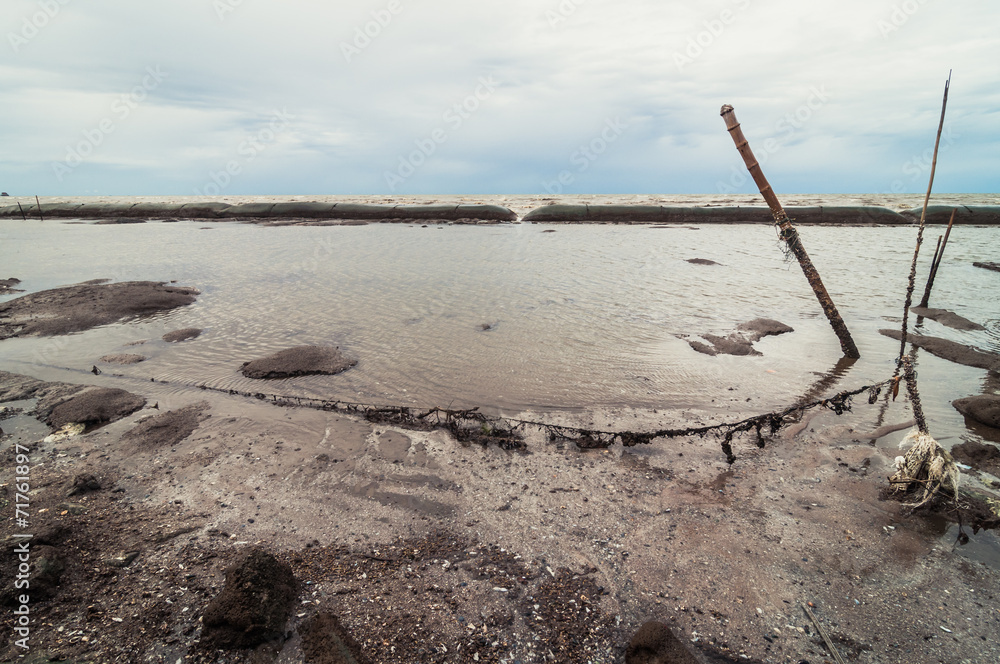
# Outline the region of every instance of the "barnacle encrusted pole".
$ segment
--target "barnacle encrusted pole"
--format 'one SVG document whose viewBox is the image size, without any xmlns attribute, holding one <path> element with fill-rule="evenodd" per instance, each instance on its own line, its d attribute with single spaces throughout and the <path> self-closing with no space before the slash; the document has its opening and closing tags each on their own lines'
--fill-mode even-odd
<svg viewBox="0 0 1000 664">
<path fill-rule="evenodd" d="M 771 211 L 776 223 L 780 228 L 782 238 L 798 261 L 823 310 L 839 340 L 844 355 L 849 358 L 859 358 L 860 354 L 852 337 L 806 251 L 796 230 L 781 205 L 748 144 L 735 115 L 734 108 L 730 105 L 724 105 L 721 110 L 721 114 L 741 156 Z"/>
</svg>

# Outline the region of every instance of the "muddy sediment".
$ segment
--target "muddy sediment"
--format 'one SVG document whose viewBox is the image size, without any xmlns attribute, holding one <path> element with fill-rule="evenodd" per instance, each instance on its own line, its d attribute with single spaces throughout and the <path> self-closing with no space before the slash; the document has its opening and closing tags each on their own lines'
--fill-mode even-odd
<svg viewBox="0 0 1000 664">
<path fill-rule="evenodd" d="M 265 357 L 244 363 L 240 369 L 241 373 L 248 378 L 261 379 L 277 379 L 311 375 L 335 375 L 357 365 L 357 360 L 346 358 L 337 347 L 301 346 L 283 350 Z"/>
<path fill-rule="evenodd" d="M 182 328 L 184 329 L 175 330 L 162 335 L 162 340 L 169 343 L 175 343 L 194 339 L 200 336 L 203 330 L 196 328 Z"/>
<path fill-rule="evenodd" d="M 199 292 L 191 288 L 175 286 L 159 282 L 126 282 L 110 284 L 90 282 L 82 284 L 28 294 L 0 304 L 0 340 L 26 336 L 53 336 L 83 331 L 102 325 L 136 318 L 192 304 Z"/>
<path fill-rule="evenodd" d="M 1000 373 L 1000 355 L 978 349 L 942 338 L 922 335 L 910 332 L 907 336 L 908 342 L 941 358 L 955 363 L 978 368 L 986 369 L 994 373 Z M 878 331 L 883 335 L 900 341 L 902 337 L 900 330 L 892 329 L 882 329 Z"/>
<path fill-rule="evenodd" d="M 990 661 L 1000 655 L 993 636 L 1000 627 L 1000 616 L 984 609 L 1000 602 L 1000 572 L 964 556 L 930 521 L 878 496 L 898 450 L 873 447 L 856 432 L 874 430 L 878 408 L 856 405 L 853 416 L 818 411 L 759 450 L 746 440 L 736 465 L 728 467 L 713 440 L 665 441 L 652 446 L 585 451 L 535 436 L 517 453 L 493 445 L 465 447 L 445 432 L 406 430 L 320 410 L 286 408 L 237 396 L 147 382 L 141 396 L 164 411 L 148 408 L 73 438 L 44 442 L 4 423 L 10 435 L 30 446 L 33 530 L 44 570 L 61 570 L 49 585 L 50 597 L 33 601 L 35 653 L 60 661 L 143 661 L 151 659 L 247 664 L 271 653 L 288 662 L 304 661 L 313 648 L 330 650 L 338 637 L 350 657 L 387 663 L 553 661 L 619 663 L 642 625 L 652 620 L 663 624 L 704 662 L 756 662 L 829 660 L 824 644 L 800 608 L 808 600 L 847 661 Z M 213 625 L 230 635 L 247 633 L 245 623 L 209 608 L 230 584 L 226 576 L 255 545 L 288 566 L 301 584 L 295 609 L 281 626 L 248 594 L 227 603 L 236 615 L 250 616 L 273 641 L 220 655 L 195 641 L 247 645 L 239 639 L 214 641 Z M 0 373 L 0 395 L 30 399 L 85 388 Z M 100 487 L 67 498 L 75 479 L 87 473 Z M 7 612 L 0 659 L 15 655 Z M 289 577 L 254 565 L 261 580 Z M 8 482 L 15 463 L 0 465 L 0 483 Z M 928 611 L 947 587 L 947 608 Z M 637 643 L 662 651 L 655 633 Z M 11 575 L 12 556 L 4 556 L 0 564 Z M 943 638 L 941 624 L 959 637 Z M 275 589 L 276 608 L 287 594 Z"/>
<path fill-rule="evenodd" d="M 7 279 L 0 279 L 0 295 L 2 295 L 14 292 L 23 292 L 15 287 L 22 282 L 16 278 L 9 278 Z"/>
<path fill-rule="evenodd" d="M 700 335 L 702 340 L 693 339 L 688 341 L 691 348 L 700 353 L 715 356 L 721 354 L 734 355 L 738 356 L 761 355 L 759 351 L 754 348 L 753 344 L 763 338 L 769 336 L 774 336 L 794 332 L 793 328 L 778 321 L 770 319 L 758 318 L 738 325 L 735 331 L 726 336 L 707 334 Z"/>
</svg>

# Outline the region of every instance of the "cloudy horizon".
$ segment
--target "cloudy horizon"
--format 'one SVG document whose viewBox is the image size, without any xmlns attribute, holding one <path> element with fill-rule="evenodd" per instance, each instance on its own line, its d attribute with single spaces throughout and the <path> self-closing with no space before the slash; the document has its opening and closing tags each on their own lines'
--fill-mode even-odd
<svg viewBox="0 0 1000 664">
<path fill-rule="evenodd" d="M 466 4 L 452 1 L 373 0 L 337 7 L 310 0 L 181 0 L 138 4 L 121 0 L 10 0 L 2 14 L 5 56 L 0 62 L 4 113 L 0 188 L 15 195 L 518 194 L 746 193 L 754 191 L 718 111 L 731 103 L 768 177 L 779 193 L 919 193 L 925 191 L 945 78 L 954 70 L 934 191 L 944 193 L 1000 192 L 994 157 L 1000 152 L 1000 71 L 994 63 L 1000 50 L 1000 6 L 980 0 L 948 5 L 930 0 L 817 2 L 730 0 L 694 3 L 591 0 L 520 0 Z"/>
</svg>

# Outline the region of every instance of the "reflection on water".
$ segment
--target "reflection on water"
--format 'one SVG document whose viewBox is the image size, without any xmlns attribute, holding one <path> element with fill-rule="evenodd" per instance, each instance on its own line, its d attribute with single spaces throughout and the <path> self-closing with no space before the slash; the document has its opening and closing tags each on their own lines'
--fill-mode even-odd
<svg viewBox="0 0 1000 664">
<path fill-rule="evenodd" d="M 480 405 L 506 410 L 615 406 L 767 410 L 889 377 L 897 345 L 877 332 L 898 322 L 916 229 L 803 227 L 802 238 L 862 352 L 861 361 L 841 363 L 839 345 L 797 265 L 786 261 L 772 227 L 755 225 L 686 227 L 517 225 L 422 227 L 418 225 L 271 228 L 233 223 L 186 222 L 107 226 L 2 221 L 4 275 L 22 278 L 21 288 L 35 291 L 94 278 L 172 280 L 202 291 L 196 304 L 152 318 L 61 338 L 7 340 L 0 345 L 4 368 L 41 375 L 50 367 L 90 368 L 100 356 L 126 350 L 148 356 L 148 361 L 125 367 L 105 367 L 108 373 L 254 391 L 263 389 L 237 372 L 242 362 L 295 344 L 333 344 L 360 361 L 357 367 L 337 377 L 313 377 L 268 384 L 264 390 L 350 400 L 427 405 Z M 993 321 L 983 332 L 957 332 L 927 320 L 922 332 L 1000 351 L 1000 331 L 995 323 L 996 274 L 970 265 L 1000 242 L 1000 228 L 964 228 L 952 238 L 930 302 L 976 321 Z M 961 436 L 963 419 L 949 404 L 955 398 L 980 393 L 984 373 L 921 354 L 919 370 L 927 417 Z M 741 322 L 757 317 L 775 318 L 794 327 L 796 332 L 756 343 L 762 357 L 710 357 L 694 352 L 684 339 L 703 333 L 728 334 Z M 198 339 L 174 345 L 160 341 L 161 334 L 184 326 L 206 329 Z M 694 265 L 690 258 L 708 258 L 721 265 Z"/>
</svg>

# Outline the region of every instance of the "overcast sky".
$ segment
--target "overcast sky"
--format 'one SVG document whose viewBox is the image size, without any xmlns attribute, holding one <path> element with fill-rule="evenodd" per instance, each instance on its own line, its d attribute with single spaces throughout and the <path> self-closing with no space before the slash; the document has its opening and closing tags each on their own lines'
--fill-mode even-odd
<svg viewBox="0 0 1000 664">
<path fill-rule="evenodd" d="M 725 0 L 698 2 L 638 0 L 4 0 L 0 8 L 4 42 L 0 50 L 0 188 L 16 195 L 372 194 L 709 193 L 754 191 L 718 111 L 730 103 L 778 193 L 837 193 L 924 192 L 947 71 L 954 70 L 935 192 L 1000 192 L 1000 4 L 994 0 Z"/>
</svg>

